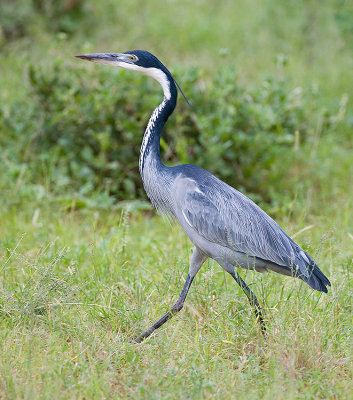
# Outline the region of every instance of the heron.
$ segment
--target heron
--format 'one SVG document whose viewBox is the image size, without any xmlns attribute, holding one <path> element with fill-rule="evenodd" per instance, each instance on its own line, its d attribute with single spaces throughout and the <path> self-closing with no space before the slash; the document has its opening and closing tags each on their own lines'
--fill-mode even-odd
<svg viewBox="0 0 353 400">
<path fill-rule="evenodd" d="M 327 293 L 327 286 L 331 286 L 330 282 L 307 252 L 294 242 L 274 220 L 249 198 L 201 167 L 190 164 L 171 166 L 164 165 L 160 156 L 160 140 L 164 125 L 176 107 L 178 88 L 186 99 L 178 84 L 170 72 L 157 57 L 145 50 L 135 50 L 122 53 L 104 53 L 86 54 L 75 56 L 81 59 L 139 72 L 153 78 L 161 85 L 164 95 L 162 102 L 155 108 L 148 122 L 142 141 L 139 159 L 139 169 L 147 196 L 158 211 L 169 216 L 178 222 L 194 246 L 190 260 L 188 273 L 180 296 L 167 313 L 133 340 L 137 343 L 141 343 L 183 308 L 184 303 L 194 278 L 207 259 L 213 259 L 239 284 L 254 310 L 261 327 L 262 332 L 266 334 L 266 328 L 263 310 L 256 296 L 237 272 L 238 268 L 250 269 L 261 273 L 271 270 L 283 275 L 299 278 L 316 291 Z"/>
</svg>

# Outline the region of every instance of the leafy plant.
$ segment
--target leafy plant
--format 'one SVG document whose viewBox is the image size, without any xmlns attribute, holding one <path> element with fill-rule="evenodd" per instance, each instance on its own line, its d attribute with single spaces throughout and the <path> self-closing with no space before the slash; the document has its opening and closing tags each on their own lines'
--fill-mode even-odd
<svg viewBox="0 0 353 400">
<path fill-rule="evenodd" d="M 45 16 L 47 27 L 50 31 L 59 32 L 72 33 L 76 31 L 81 22 L 82 18 L 86 16 L 85 4 L 85 0 L 32 0 L 33 6 L 36 12 Z"/>
<path fill-rule="evenodd" d="M 31 32 L 31 27 L 35 24 L 44 22 L 46 29 L 53 32 L 62 32 L 70 34 L 75 32 L 80 24 L 80 29 L 82 29 L 82 18 L 86 15 L 85 0 L 2 0 L 0 3 L 0 45 L 4 45 L 9 42 L 13 41 L 26 36 L 30 36 Z M 89 18 L 85 21 L 87 27 Z"/>
<path fill-rule="evenodd" d="M 31 21 L 33 16 L 31 3 L 25 0 L 2 0 L 0 3 L 0 45 L 8 41 L 12 41 L 24 36 L 28 33 L 28 26 Z"/>
<path fill-rule="evenodd" d="M 3 122 L 12 133 L 12 139 L 17 145 L 7 147 L 12 149 L 20 164 L 24 163 L 30 167 L 32 178 L 37 182 L 45 181 L 61 191 L 64 186 L 84 194 L 102 188 L 120 200 L 144 196 L 138 169 L 139 148 L 149 115 L 161 98 L 160 89 L 143 76 L 112 68 L 91 68 L 76 66 L 58 61 L 54 65 L 41 68 L 30 67 L 28 77 L 30 85 L 29 101 L 22 102 L 9 111 Z M 281 79 L 267 79 L 259 88 L 245 89 L 238 84 L 234 69 L 227 67 L 219 70 L 213 83 L 206 83 L 201 69 L 177 70 L 175 74 L 183 84 L 192 103 L 191 109 L 181 100 L 176 113 L 167 122 L 161 144 L 163 161 L 168 164 L 184 162 L 195 163 L 211 171 L 229 184 L 255 194 L 264 200 L 271 201 L 268 188 L 281 178 L 288 168 L 275 168 L 277 156 L 285 152 L 291 153 L 299 136 L 301 141 L 309 140 L 319 118 L 324 132 L 336 120 L 331 113 L 315 108 L 315 93 L 297 88 L 290 91 L 288 81 Z"/>
</svg>

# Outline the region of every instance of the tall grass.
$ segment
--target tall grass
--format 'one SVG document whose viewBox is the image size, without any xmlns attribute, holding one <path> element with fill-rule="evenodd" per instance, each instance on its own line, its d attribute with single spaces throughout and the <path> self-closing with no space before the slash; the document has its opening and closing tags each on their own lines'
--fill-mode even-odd
<svg viewBox="0 0 353 400">
<path fill-rule="evenodd" d="M 130 345 L 128 341 L 164 313 L 178 296 L 186 276 L 191 247 L 184 234 L 175 226 L 172 230 L 160 219 L 136 214 L 87 210 L 67 212 L 52 204 L 50 208 L 41 207 L 36 222 L 28 210 L 16 214 L 16 226 L 9 226 L 6 222 L 13 214 L 2 215 L 0 223 L 6 228 L 2 233 L 0 310 L 1 318 L 1 388 L 3 394 L 11 398 L 53 398 L 60 392 L 63 398 L 233 398 L 239 396 L 252 398 L 276 396 L 290 398 L 350 398 L 352 377 L 352 359 L 351 336 L 353 289 L 351 252 L 352 238 L 343 231 L 324 232 L 330 225 L 316 216 L 313 221 L 315 227 L 303 231 L 305 224 L 297 224 L 293 219 L 288 231 L 293 234 L 299 232 L 295 239 L 313 254 L 333 283 L 329 295 L 323 295 L 313 291 L 301 281 L 272 274 L 240 273 L 262 301 L 268 321 L 268 339 L 264 341 L 246 297 L 216 263 L 207 262 L 196 278 L 183 311 L 141 346 Z M 351 216 L 351 209 L 343 210 Z"/>
<path fill-rule="evenodd" d="M 78 52 L 145 48 L 154 52 L 170 65 L 204 66 L 210 79 L 221 64 L 235 64 L 243 84 L 254 87 L 274 71 L 277 61 L 286 62 L 293 88 L 305 85 L 322 90 L 319 108 L 347 109 L 335 130 L 323 136 L 320 121 L 308 145 L 303 145 L 298 135 L 294 152 L 279 154 L 275 168 L 287 169 L 286 179 L 277 182 L 275 202 L 267 209 L 296 241 L 313 256 L 333 284 L 327 296 L 313 291 L 301 281 L 276 275 L 240 271 L 241 275 L 259 297 L 266 312 L 269 336 L 265 342 L 246 298 L 230 277 L 215 263 L 208 261 L 196 277 L 183 310 L 142 345 L 133 345 L 128 341 L 164 313 L 178 296 L 187 273 L 191 247 L 184 233 L 175 226 L 170 226 L 139 202 L 117 205 L 104 193 L 96 193 L 88 198 L 79 196 L 68 189 L 59 196 L 49 184 L 28 183 L 25 175 L 33 172 L 25 165 L 17 165 L 6 147 L 9 131 L 0 126 L 1 159 L 0 202 L 0 398 L 37 398 L 232 399 L 236 398 L 351 399 L 353 376 L 352 328 L 353 324 L 353 215 L 352 154 L 351 131 L 352 103 L 342 95 L 352 93 L 351 64 L 350 2 L 335 0 L 278 3 L 272 0 L 200 2 L 170 1 L 163 7 L 156 1 L 105 2 L 86 2 L 86 18 L 70 33 L 52 33 L 41 18 L 29 27 L 29 36 L 1 46 L 0 71 L 1 86 L 0 97 L 3 113 L 27 93 L 27 65 L 36 62 L 45 67 L 50 58 L 70 58 Z"/>
</svg>

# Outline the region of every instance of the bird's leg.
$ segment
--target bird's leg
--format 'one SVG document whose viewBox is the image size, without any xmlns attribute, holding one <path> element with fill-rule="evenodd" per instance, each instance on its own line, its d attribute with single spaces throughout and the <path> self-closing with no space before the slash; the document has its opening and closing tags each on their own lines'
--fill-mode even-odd
<svg viewBox="0 0 353 400">
<path fill-rule="evenodd" d="M 167 313 L 164 315 L 156 322 L 149 328 L 141 334 L 136 338 L 134 340 L 135 343 L 139 343 L 151 335 L 154 331 L 160 327 L 182 309 L 186 297 L 192 282 L 193 278 L 188 274 L 184 287 L 179 298 Z"/>
<path fill-rule="evenodd" d="M 265 334 L 266 336 L 266 328 L 265 321 L 262 309 L 260 304 L 256 296 L 255 295 L 239 275 L 234 271 L 235 272 L 230 272 L 231 275 L 234 279 L 240 286 L 248 298 L 250 303 L 255 309 L 255 313 L 256 317 L 260 324 L 261 330 L 264 336 Z"/>
<path fill-rule="evenodd" d="M 132 341 L 136 343 L 141 343 L 145 339 L 151 335 L 154 331 L 160 327 L 182 309 L 187 295 L 193 280 L 196 274 L 199 270 L 207 258 L 203 253 L 195 247 L 190 263 L 189 272 L 185 283 L 182 291 L 179 298 L 167 313 L 164 315 L 148 329 L 141 334 Z"/>
</svg>

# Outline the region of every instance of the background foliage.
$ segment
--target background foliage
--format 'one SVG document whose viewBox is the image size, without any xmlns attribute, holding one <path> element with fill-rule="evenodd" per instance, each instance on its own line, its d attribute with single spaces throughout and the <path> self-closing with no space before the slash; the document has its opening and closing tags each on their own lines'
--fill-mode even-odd
<svg viewBox="0 0 353 400">
<path fill-rule="evenodd" d="M 152 84 L 143 77 L 103 68 L 87 70 L 80 66 L 73 68 L 66 62 L 56 62 L 53 66 L 43 68 L 29 65 L 29 96 L 31 103 L 24 99 L 12 106 L 4 120 L 5 127 L 12 132 L 11 141 L 6 143 L 7 150 L 13 153 L 15 163 L 28 166 L 34 181 L 43 183 L 43 178 L 58 193 L 68 187 L 86 195 L 94 191 L 103 189 L 120 200 L 144 196 L 138 165 L 139 149 L 148 114 L 160 101 L 160 91 L 153 90 Z M 182 104 L 166 127 L 163 137 L 164 162 L 171 164 L 191 162 L 210 169 L 219 177 L 235 187 L 261 195 L 263 199 L 270 200 L 268 189 L 287 172 L 284 168 L 276 172 L 276 160 L 280 153 L 292 152 L 295 146 L 312 139 L 317 124 L 320 119 L 322 134 L 335 127 L 344 116 L 339 105 L 329 111 L 313 106 L 318 101 L 318 94 L 309 89 L 304 92 L 300 87 L 291 90 L 285 80 L 278 78 L 265 80 L 258 88 L 244 89 L 237 82 L 234 68 L 224 66 L 215 72 L 215 81 L 202 85 L 205 76 L 201 69 L 180 70 L 176 72 L 188 90 L 192 103 L 192 110 Z"/>
<path fill-rule="evenodd" d="M 352 316 L 353 292 L 353 149 L 352 142 L 353 112 L 351 96 L 353 89 L 353 10 L 351 0 L 303 0 L 280 2 L 272 0 L 171 1 L 118 0 L 1 0 L 0 11 L 0 398 L 231 399 L 235 398 L 258 399 L 350 399 L 353 388 Z M 137 48 L 147 49 L 159 56 L 172 71 L 193 106 L 189 109 L 182 98 L 166 127 L 161 145 L 165 164 L 196 162 L 251 196 L 266 209 L 295 240 L 312 255 L 333 284 L 327 296 L 321 295 L 297 280 L 271 274 L 239 271 L 261 301 L 268 318 L 268 340 L 264 342 L 246 298 L 218 266 L 209 260 L 197 276 L 182 313 L 141 346 L 131 346 L 128 341 L 165 312 L 179 294 L 187 272 L 191 246 L 184 234 L 148 210 L 137 169 L 139 147 L 148 117 L 161 98 L 160 87 L 143 76 L 76 60 L 74 54 L 99 51 L 122 51 Z"/>
<path fill-rule="evenodd" d="M 138 172 L 138 153 L 142 135 L 151 111 L 160 102 L 161 94 L 146 78 L 99 66 L 89 66 L 71 58 L 74 53 L 89 50 L 93 45 L 86 40 L 92 38 L 99 49 L 101 41 L 115 49 L 115 37 L 124 38 L 125 43 L 118 44 L 121 49 L 138 46 L 165 53 L 165 60 L 184 88 L 193 106 L 189 110 L 181 100 L 176 112 L 167 125 L 162 142 L 164 163 L 170 164 L 191 162 L 210 169 L 222 179 L 248 193 L 255 199 L 273 204 L 278 194 L 276 190 L 287 177 L 288 170 L 277 166 L 298 156 L 294 152 L 305 143 L 312 144 L 318 137 L 337 130 L 344 141 L 352 125 L 351 109 L 346 113 L 348 87 L 342 88 L 342 84 L 351 85 L 351 81 L 345 80 L 347 65 L 352 62 L 348 55 L 351 37 L 349 32 L 351 9 L 346 2 L 328 3 L 321 10 L 313 3 L 273 7 L 270 1 L 248 21 L 249 26 L 224 24 L 215 31 L 209 16 L 215 11 L 214 21 L 224 21 L 222 13 L 210 3 L 202 20 L 198 14 L 190 33 L 193 37 L 184 37 L 183 33 L 191 19 L 187 13 L 179 26 L 164 9 L 153 15 L 158 3 L 140 9 L 146 18 L 134 20 L 135 29 L 130 35 L 127 23 L 132 8 L 125 6 L 115 13 L 115 2 L 107 0 L 100 5 L 85 1 L 64 0 L 44 2 L 35 0 L 28 2 L 2 2 L 1 25 L 3 52 L 22 70 L 23 81 L 18 95 L 8 94 L 6 82 L 0 109 L 0 123 L 5 133 L 2 140 L 6 150 L 1 160 L 10 162 L 15 170 L 24 170 L 23 178 L 30 184 L 39 184 L 55 194 L 75 191 L 84 197 L 103 190 L 117 200 L 145 197 Z M 158 35 L 169 20 L 173 23 L 165 41 L 173 40 L 175 51 L 165 51 Z M 256 62 L 265 65 L 257 75 L 255 84 L 248 81 L 258 69 L 247 65 L 255 62 L 250 49 L 256 50 Z M 329 57 L 339 56 L 341 63 L 333 68 L 323 68 L 321 59 Z M 287 20 L 285 32 L 282 24 L 265 24 L 271 16 Z M 186 58 L 183 66 L 172 62 L 184 55 L 196 55 L 197 62 Z M 40 33 L 45 31 L 46 39 L 40 38 L 41 47 L 29 44 L 39 40 Z M 225 11 L 234 11 L 229 1 L 222 1 Z M 148 32 L 148 45 L 140 34 L 142 28 Z M 262 46 L 273 56 L 271 62 L 262 51 Z M 153 18 L 159 21 L 166 17 L 165 23 L 149 24 Z M 238 44 L 228 40 L 233 34 L 240 40 Z M 297 85 L 304 66 L 306 77 Z M 249 6 L 243 2 L 238 5 L 245 12 Z M 32 50 L 27 56 L 24 47 L 28 44 Z M 192 48 L 205 38 L 205 45 Z M 263 76 L 269 64 L 270 75 Z M 316 20 L 325 21 L 326 25 L 316 24 Z M 12 74 L 8 88 L 15 82 Z M 207 48 L 207 65 L 203 62 Z M 173 5 L 177 13 L 181 12 L 178 6 Z M 37 52 L 46 48 L 50 53 Z M 216 40 L 223 30 L 222 40 Z M 194 9 L 200 11 L 200 5 L 196 4 Z M 251 37 L 258 37 L 258 45 Z M 324 85 L 328 78 L 331 85 Z M 341 72 L 340 79 L 333 80 Z"/>
</svg>

